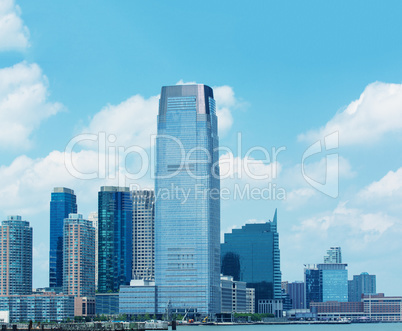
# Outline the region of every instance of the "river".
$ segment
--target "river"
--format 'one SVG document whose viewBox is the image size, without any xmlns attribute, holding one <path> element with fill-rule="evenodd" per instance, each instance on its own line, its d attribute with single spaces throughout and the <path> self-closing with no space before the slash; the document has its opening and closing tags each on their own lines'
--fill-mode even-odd
<svg viewBox="0 0 402 331">
<path fill-rule="evenodd" d="M 402 331 L 402 323 L 371 323 L 369 324 L 348 324 L 322 325 L 232 325 L 218 326 L 210 325 L 188 326 L 177 326 L 177 331 L 195 331 L 194 328 L 198 331 L 204 330 L 205 331 L 223 331 L 228 328 L 228 331 L 311 331 L 361 331 Z"/>
</svg>

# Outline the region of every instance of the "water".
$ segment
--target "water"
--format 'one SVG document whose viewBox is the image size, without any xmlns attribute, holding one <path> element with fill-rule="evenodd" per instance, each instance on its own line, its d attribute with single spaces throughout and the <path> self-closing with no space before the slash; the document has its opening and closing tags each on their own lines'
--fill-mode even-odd
<svg viewBox="0 0 402 331">
<path fill-rule="evenodd" d="M 217 326 L 210 325 L 206 326 L 201 325 L 197 326 L 177 326 L 177 331 L 249 331 L 339 331 L 337 330 L 344 331 L 402 331 L 402 323 L 372 323 L 370 324 L 351 324 L 319 325 L 239 325 Z"/>
</svg>

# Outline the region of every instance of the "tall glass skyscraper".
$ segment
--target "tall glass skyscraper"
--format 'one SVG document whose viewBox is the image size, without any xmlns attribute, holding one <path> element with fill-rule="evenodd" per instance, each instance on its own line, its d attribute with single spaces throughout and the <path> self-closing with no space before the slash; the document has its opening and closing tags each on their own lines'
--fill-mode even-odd
<svg viewBox="0 0 402 331">
<path fill-rule="evenodd" d="M 256 312 L 258 307 L 258 300 L 269 299 L 282 299 L 281 286 L 280 256 L 279 243 L 279 235 L 277 231 L 277 212 L 275 211 L 274 217 L 272 222 L 252 224 L 247 224 L 240 229 L 233 229 L 231 233 L 224 234 L 224 242 L 221 246 L 222 268 L 221 270 L 222 274 L 231 276 L 236 280 L 246 282 L 248 288 L 255 288 L 255 296 Z"/>
<path fill-rule="evenodd" d="M 219 177 L 217 120 L 212 89 L 205 85 L 179 85 L 175 86 L 162 87 L 158 119 L 158 133 L 156 145 L 156 171 L 155 190 L 157 195 L 155 217 L 155 280 L 157 287 L 157 312 L 164 313 L 167 309 L 178 311 L 188 309 L 195 309 L 202 314 L 220 313 L 220 182 Z"/>
<path fill-rule="evenodd" d="M 27 295 L 32 293 L 32 237 L 33 231 L 28 222 L 21 219 L 21 216 L 9 216 L 7 220 L 2 222 L 0 229 L 0 295 Z"/>
<path fill-rule="evenodd" d="M 49 287 L 63 287 L 63 227 L 64 219 L 67 218 L 70 213 L 77 213 L 76 197 L 72 189 L 61 187 L 55 187 L 51 194 L 50 209 L 50 241 L 49 264 Z"/>
<path fill-rule="evenodd" d="M 132 204 L 129 188 L 125 187 L 103 186 L 98 194 L 98 292 L 104 293 L 109 292 L 118 292 L 120 285 L 127 285 L 130 283 L 132 270 Z"/>
</svg>

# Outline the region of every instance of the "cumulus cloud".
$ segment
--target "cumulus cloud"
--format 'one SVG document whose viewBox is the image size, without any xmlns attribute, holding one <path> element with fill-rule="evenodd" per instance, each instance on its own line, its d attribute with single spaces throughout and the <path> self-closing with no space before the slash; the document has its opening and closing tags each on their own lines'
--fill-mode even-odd
<svg viewBox="0 0 402 331">
<path fill-rule="evenodd" d="M 92 209 L 96 207 L 97 193 L 100 186 L 111 185 L 128 186 L 133 183 L 149 186 L 150 181 L 149 176 L 133 180 L 127 174 L 124 163 L 120 162 L 105 172 L 102 168 L 104 164 L 103 159 L 107 160 L 106 155 L 90 150 L 83 150 L 79 152 L 66 153 L 58 151 L 53 151 L 43 158 L 30 158 L 26 156 L 19 156 L 8 166 L 0 166 L 0 210 L 7 214 L 35 215 L 39 213 L 48 211 L 49 207 L 50 191 L 57 186 L 63 186 L 73 188 L 87 203 L 92 204 Z M 84 180 L 86 174 L 94 174 L 93 178 Z M 67 164 L 69 159 L 74 171 Z"/>
<path fill-rule="evenodd" d="M 37 64 L 29 64 L 22 62 L 11 67 L 0 69 L 0 148 L 7 149 L 18 148 L 27 149 L 31 144 L 31 135 L 34 129 L 37 129 L 42 121 L 57 113 L 62 109 L 62 105 L 58 103 L 53 103 L 48 101 L 48 82 L 46 77 Z"/>
<path fill-rule="evenodd" d="M 401 109 L 402 101 L 402 84 L 392 84 L 379 82 L 375 82 L 367 86 L 358 99 L 350 103 L 344 110 L 339 112 L 324 126 L 319 129 L 310 131 L 306 133 L 299 135 L 299 140 L 312 142 L 319 140 L 332 133 L 338 131 L 339 135 L 340 143 L 346 145 L 365 144 L 379 140 L 386 134 L 392 132 L 396 132 L 402 129 L 402 113 Z"/>
<path fill-rule="evenodd" d="M 347 202 L 342 202 L 331 212 L 326 214 L 312 217 L 302 221 L 300 225 L 292 227 L 294 231 L 305 233 L 312 232 L 321 237 L 336 236 L 341 237 L 346 235 L 351 236 L 356 235 L 363 239 L 365 244 L 366 243 L 373 241 L 397 223 L 399 223 L 397 219 L 382 212 L 372 213 L 365 212 L 359 209 L 347 207 Z"/>
<path fill-rule="evenodd" d="M 29 31 L 27 27 L 23 24 L 21 17 L 21 11 L 19 6 L 15 4 L 14 0 L 2 0 L 0 3 L 0 51 L 17 50 L 22 50 L 26 49 L 29 45 Z"/>
<path fill-rule="evenodd" d="M 382 178 L 378 181 L 372 183 L 363 189 L 359 192 L 359 197 L 365 199 L 395 198 L 399 199 L 398 200 L 398 204 L 400 203 L 400 199 L 402 196 L 402 168 L 400 168 L 396 171 L 390 171 Z"/>
<path fill-rule="evenodd" d="M 219 160 L 221 179 L 233 179 L 256 183 L 260 181 L 263 184 L 276 178 L 281 173 L 281 166 L 279 162 L 275 161 L 270 163 L 262 160 L 258 160 L 251 157 L 234 157 L 233 153 L 229 152 L 222 155 Z"/>
<path fill-rule="evenodd" d="M 108 136 L 113 134 L 116 138 L 116 144 L 120 146 L 131 146 L 136 145 L 147 149 L 152 145 L 151 136 L 157 133 L 156 124 L 159 101 L 159 96 L 153 96 L 147 99 L 139 95 L 135 95 L 117 105 L 107 105 L 96 114 L 91 120 L 88 126 L 82 130 L 82 133 L 92 133 L 97 134 L 103 131 Z"/>
</svg>

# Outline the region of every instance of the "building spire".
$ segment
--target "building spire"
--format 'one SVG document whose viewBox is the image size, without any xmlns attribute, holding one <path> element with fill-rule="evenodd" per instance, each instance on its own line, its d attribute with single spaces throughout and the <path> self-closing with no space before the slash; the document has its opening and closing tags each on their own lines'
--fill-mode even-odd
<svg viewBox="0 0 402 331">
<path fill-rule="evenodd" d="M 277 223 L 277 209 L 276 207 L 273 219 L 274 224 L 275 223 Z"/>
</svg>

